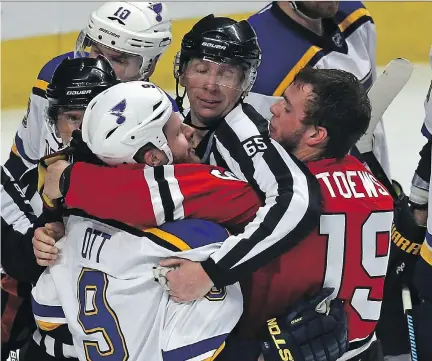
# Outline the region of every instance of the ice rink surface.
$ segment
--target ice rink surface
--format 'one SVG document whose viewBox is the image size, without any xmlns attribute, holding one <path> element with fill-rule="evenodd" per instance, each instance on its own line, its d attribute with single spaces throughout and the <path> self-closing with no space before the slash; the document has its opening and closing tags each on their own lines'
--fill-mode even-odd
<svg viewBox="0 0 432 361">
<path fill-rule="evenodd" d="M 420 131 L 424 118 L 424 110 L 423 103 L 432 78 L 432 73 L 428 64 L 416 64 L 414 72 L 410 80 L 406 86 L 386 112 L 384 120 L 389 149 L 392 177 L 400 182 L 403 186 L 406 193 L 409 193 L 410 182 L 418 161 L 418 153 L 425 143 L 425 138 L 421 135 Z M 1 158 L 2 164 L 7 159 L 14 134 L 25 112 L 25 109 L 12 110 L 2 111 L 0 124 L 1 134 Z"/>
</svg>

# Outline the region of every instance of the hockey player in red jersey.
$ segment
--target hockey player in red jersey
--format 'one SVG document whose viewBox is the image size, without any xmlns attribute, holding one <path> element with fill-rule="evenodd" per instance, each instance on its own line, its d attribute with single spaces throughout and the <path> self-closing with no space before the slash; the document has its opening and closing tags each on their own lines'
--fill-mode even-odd
<svg viewBox="0 0 432 361">
<path fill-rule="evenodd" d="M 288 306 L 323 286 L 334 288 L 333 296 L 345 302 L 345 310 L 348 316 L 348 335 L 351 349 L 340 360 L 379 360 L 373 353 L 374 329 L 379 316 L 385 272 L 387 267 L 389 243 L 393 213 L 393 202 L 388 192 L 363 165 L 347 153 L 367 128 L 370 117 L 370 106 L 365 92 L 353 75 L 339 70 L 320 70 L 306 69 L 300 72 L 284 93 L 284 99 L 271 107 L 273 115 L 269 127 L 270 136 L 306 163 L 321 185 L 323 210 L 318 228 L 299 245 L 253 274 L 250 282 L 244 282 L 245 312 L 239 327 L 240 336 L 265 339 L 261 348 L 266 361 L 279 359 L 279 350 L 284 355 L 292 354 L 295 359 L 309 355 L 312 360 L 320 360 L 314 341 L 308 340 L 304 347 L 296 347 L 288 342 L 288 335 L 302 345 L 302 331 L 313 322 L 305 317 L 291 324 L 285 317 L 271 319 L 284 314 Z M 65 169 L 65 163 L 52 166 L 47 173 L 53 177 L 44 189 L 52 199 L 64 195 L 65 205 L 71 208 L 79 208 L 97 217 L 114 219 L 131 224 L 157 225 L 167 220 L 185 217 L 198 217 L 214 220 L 231 227 L 251 220 L 259 206 L 257 196 L 248 185 L 219 168 L 199 165 L 185 165 L 165 166 L 156 171 L 128 168 L 104 168 L 78 162 Z M 220 357 L 229 360 L 238 356 L 234 341 Z M 337 340 L 332 340 L 325 351 L 329 354 L 341 347 Z M 316 335 L 325 333 L 325 326 L 316 324 Z M 252 346 L 249 350 L 240 350 L 244 360 L 246 351 L 254 351 Z M 175 270 L 167 275 L 169 282 Z M 273 334 L 278 329 L 278 338 Z"/>
</svg>

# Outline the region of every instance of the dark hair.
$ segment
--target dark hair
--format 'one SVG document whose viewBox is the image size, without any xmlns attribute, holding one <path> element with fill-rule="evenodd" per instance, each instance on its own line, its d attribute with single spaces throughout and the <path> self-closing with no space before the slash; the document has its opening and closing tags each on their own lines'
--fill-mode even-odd
<svg viewBox="0 0 432 361">
<path fill-rule="evenodd" d="M 341 158 L 348 154 L 351 149 L 368 128 L 371 116 L 371 105 L 366 91 L 360 81 L 351 73 L 342 70 L 332 69 L 316 69 L 308 67 L 301 70 L 293 80 L 293 84 L 302 85 L 312 85 L 312 95 L 308 100 L 305 106 L 305 117 L 302 124 L 319 126 L 323 127 L 327 130 L 329 138 L 324 150 L 323 156 L 329 158 Z"/>
</svg>

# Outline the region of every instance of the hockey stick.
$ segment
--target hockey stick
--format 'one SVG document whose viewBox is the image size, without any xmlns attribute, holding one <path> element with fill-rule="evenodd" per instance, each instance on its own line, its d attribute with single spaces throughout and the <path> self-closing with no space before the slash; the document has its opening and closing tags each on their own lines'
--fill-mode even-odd
<svg viewBox="0 0 432 361">
<path fill-rule="evenodd" d="M 361 154 L 371 152 L 373 148 L 373 134 L 378 123 L 382 118 L 387 109 L 409 80 L 413 71 L 413 65 L 407 60 L 402 58 L 398 58 L 391 61 L 386 67 L 381 75 L 376 80 L 371 87 L 368 92 L 372 110 L 370 123 L 366 132 L 355 145 Z"/>
<path fill-rule="evenodd" d="M 407 321 L 409 336 L 411 356 L 411 361 L 418 361 L 416 342 L 415 336 L 414 323 L 412 313 L 412 304 L 410 291 L 407 286 L 403 286 L 402 291 L 402 300 L 404 311 Z"/>
<path fill-rule="evenodd" d="M 360 153 L 361 160 L 366 163 L 371 171 L 375 176 L 387 189 L 395 202 L 399 202 L 399 197 L 394 188 L 391 181 L 385 173 L 381 165 L 376 158 L 373 152 L 373 133 L 378 123 L 387 109 L 406 84 L 411 76 L 414 68 L 410 62 L 402 58 L 398 58 L 389 63 L 382 74 L 372 86 L 368 93 L 372 109 L 371 120 L 367 131 L 357 143 L 356 146 Z M 402 291 L 402 301 L 404 310 L 407 320 L 408 331 L 410 343 L 411 357 L 412 361 L 418 361 L 412 309 L 411 293 L 407 286 L 403 284 Z"/>
<path fill-rule="evenodd" d="M 392 183 L 388 178 L 381 165 L 376 158 L 373 152 L 373 134 L 378 123 L 382 118 L 385 112 L 409 80 L 413 71 L 413 65 L 407 60 L 402 58 L 398 58 L 391 61 L 386 67 L 383 72 L 372 85 L 368 92 L 372 110 L 370 123 L 366 132 L 355 145 L 360 154 L 361 160 L 369 166 L 369 168 L 381 183 L 387 188 L 394 200 L 398 200 L 398 196 L 392 187 Z"/>
</svg>

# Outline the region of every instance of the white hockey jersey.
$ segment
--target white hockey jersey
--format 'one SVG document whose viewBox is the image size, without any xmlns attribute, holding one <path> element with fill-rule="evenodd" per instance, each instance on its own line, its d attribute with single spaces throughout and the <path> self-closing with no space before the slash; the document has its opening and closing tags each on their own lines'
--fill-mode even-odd
<svg viewBox="0 0 432 361">
<path fill-rule="evenodd" d="M 324 20 L 323 25 L 325 36 L 319 36 L 298 24 L 282 11 L 275 1 L 262 10 L 248 19 L 257 34 L 259 44 L 262 50 L 262 61 L 259 67 L 256 81 L 245 101 L 253 105 L 255 109 L 267 119 L 271 119 L 270 106 L 278 100 L 300 70 L 307 66 L 328 69 L 339 69 L 351 72 L 369 89 L 376 77 L 376 36 L 375 27 L 371 15 L 361 2 L 353 1 L 340 1 L 339 9 L 334 18 Z M 383 123 L 382 120 L 377 126 L 374 136 L 374 152 L 386 173 L 390 178 L 390 167 Z"/>
<path fill-rule="evenodd" d="M 54 266 L 48 268 L 41 277 L 32 292 L 34 313 L 39 326 L 44 329 L 53 329 L 67 322 L 80 360 L 107 360 L 100 355 L 111 355 L 117 360 L 154 360 L 158 361 L 183 360 L 204 360 L 215 356 L 223 347 L 225 339 L 237 323 L 243 311 L 243 298 L 238 284 L 212 290 L 208 295 L 197 301 L 185 303 L 175 303 L 154 279 L 153 269 L 163 258 L 174 256 L 200 261 L 204 260 L 219 247 L 228 234 L 221 226 L 207 221 L 195 220 L 186 220 L 168 223 L 161 227 L 139 231 L 118 223 L 111 225 L 72 214 L 66 222 L 66 236 L 58 242 L 60 256 Z"/>
</svg>

